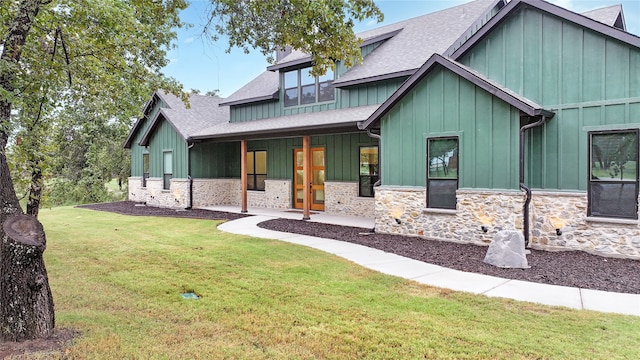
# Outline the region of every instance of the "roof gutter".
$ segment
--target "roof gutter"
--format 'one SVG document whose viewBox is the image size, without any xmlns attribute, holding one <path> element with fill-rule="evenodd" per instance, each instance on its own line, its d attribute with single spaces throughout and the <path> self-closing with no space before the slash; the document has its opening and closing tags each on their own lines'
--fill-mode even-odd
<svg viewBox="0 0 640 360">
<path fill-rule="evenodd" d="M 190 141 L 186 144 L 188 144 L 187 153 L 187 166 L 189 186 L 189 202 L 187 207 L 185 208 L 188 210 L 192 209 L 193 201 L 193 180 L 191 172 L 192 172 L 191 159 L 191 149 L 193 148 L 194 144 L 194 143 Z"/>
<path fill-rule="evenodd" d="M 525 133 L 532 128 L 541 126 L 546 122 L 549 117 L 546 115 L 541 115 L 539 119 L 533 123 L 527 124 L 521 127 L 519 133 L 519 186 L 521 190 L 525 192 L 525 202 L 523 208 L 523 232 L 525 243 L 525 247 L 528 247 L 529 243 L 530 224 L 529 217 L 529 208 L 532 196 L 532 191 L 525 183 Z"/>
<path fill-rule="evenodd" d="M 371 131 L 373 130 L 369 128 L 368 130 L 367 128 L 367 135 L 370 137 L 378 140 L 378 152 L 379 156 L 378 163 L 378 176 L 380 177 L 373 186 L 377 187 L 381 185 L 382 176 L 381 178 L 381 163 L 380 159 L 381 149 L 382 144 L 381 141 L 381 136 L 380 134 L 376 134 Z"/>
</svg>

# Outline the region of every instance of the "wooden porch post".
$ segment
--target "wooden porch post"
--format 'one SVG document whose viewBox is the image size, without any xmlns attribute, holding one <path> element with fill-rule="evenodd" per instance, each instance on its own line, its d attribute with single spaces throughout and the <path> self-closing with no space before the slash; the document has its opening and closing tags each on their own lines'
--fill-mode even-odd
<svg viewBox="0 0 640 360">
<path fill-rule="evenodd" d="M 241 212 L 246 214 L 247 210 L 247 190 L 248 186 L 247 165 L 247 140 L 241 140 L 241 200 Z"/>
<path fill-rule="evenodd" d="M 311 179 L 310 172 L 311 174 L 310 161 L 310 136 L 303 136 L 303 220 L 310 220 L 311 190 Z"/>
</svg>

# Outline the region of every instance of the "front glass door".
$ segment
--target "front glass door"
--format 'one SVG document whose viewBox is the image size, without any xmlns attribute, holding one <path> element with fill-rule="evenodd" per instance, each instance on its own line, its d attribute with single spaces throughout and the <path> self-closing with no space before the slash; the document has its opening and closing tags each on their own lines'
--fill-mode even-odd
<svg viewBox="0 0 640 360">
<path fill-rule="evenodd" d="M 323 148 L 311 148 L 311 158 L 309 162 L 311 169 L 309 169 L 310 173 L 311 189 L 310 197 L 311 201 L 310 206 L 311 210 L 324 211 L 324 201 L 325 195 L 324 191 L 325 175 L 325 153 Z M 303 169 L 304 158 L 302 149 L 295 149 L 294 152 L 294 193 L 295 195 L 294 208 L 303 208 L 304 182 L 303 184 L 304 167 Z"/>
</svg>

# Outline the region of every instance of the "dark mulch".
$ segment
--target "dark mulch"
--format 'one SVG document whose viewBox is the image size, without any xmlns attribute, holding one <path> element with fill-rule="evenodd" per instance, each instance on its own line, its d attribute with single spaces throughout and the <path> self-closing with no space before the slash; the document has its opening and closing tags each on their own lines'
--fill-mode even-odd
<svg viewBox="0 0 640 360">
<path fill-rule="evenodd" d="M 217 220 L 232 220 L 242 218 L 248 215 L 199 209 L 191 209 L 187 210 L 181 209 L 173 209 L 148 206 L 129 201 L 124 201 L 120 202 L 104 203 L 81 205 L 76 207 L 111 212 L 127 215 L 146 216 L 159 216 L 170 217 L 191 218 Z"/>
<path fill-rule="evenodd" d="M 355 243 L 418 260 L 454 269 L 518 280 L 607 291 L 640 294 L 640 261 L 627 259 L 609 258 L 578 251 L 552 252 L 532 250 L 527 259 L 531 269 L 503 269 L 482 262 L 488 247 L 469 244 L 462 244 L 395 235 L 377 233 L 366 235 L 371 229 L 332 225 L 298 220 L 277 219 L 260 223 L 260 227 L 273 230 L 322 237 Z M 137 206 L 132 202 L 118 202 L 116 203 L 85 205 L 81 207 L 130 215 L 165 216 L 211 219 L 236 219 L 247 215 L 195 209 L 183 211 L 142 206 Z"/>
<path fill-rule="evenodd" d="M 640 294 L 640 261 L 628 259 L 610 258 L 594 255 L 579 251 L 554 252 L 534 250 L 527 257 L 530 269 L 508 269 L 496 267 L 483 262 L 488 247 L 469 244 L 463 244 L 412 237 L 377 233 L 366 235 L 371 230 L 362 228 L 339 226 L 298 220 L 276 219 L 259 224 L 259 226 L 267 229 L 334 239 L 358 244 L 449 268 L 510 279 L 615 292 Z"/>
</svg>

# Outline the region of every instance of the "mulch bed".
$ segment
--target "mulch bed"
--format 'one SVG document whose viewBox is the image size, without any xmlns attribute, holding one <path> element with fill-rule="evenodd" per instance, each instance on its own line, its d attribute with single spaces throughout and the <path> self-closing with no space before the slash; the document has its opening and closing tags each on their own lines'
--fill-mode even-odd
<svg viewBox="0 0 640 360">
<path fill-rule="evenodd" d="M 397 235 L 375 233 L 367 235 L 369 229 L 315 223 L 298 220 L 276 219 L 259 224 L 260 227 L 273 230 L 334 239 L 358 244 L 429 263 L 463 271 L 532 282 L 614 292 L 640 294 L 640 261 L 636 260 L 604 257 L 577 251 L 550 252 L 532 249 L 527 258 L 530 269 L 508 269 L 496 267 L 483 262 L 488 247 L 470 244 L 464 244 Z"/>
<path fill-rule="evenodd" d="M 615 292 L 640 294 L 640 261 L 636 260 L 603 257 L 578 251 L 553 252 L 534 250 L 527 257 L 530 269 L 505 269 L 489 265 L 483 262 L 487 247 L 396 235 L 376 233 L 365 235 L 370 229 L 332 225 L 298 220 L 276 219 L 260 223 L 260 227 L 273 230 L 333 239 L 355 243 L 418 260 L 454 269 L 511 279 L 541 283 Z M 192 218 L 233 220 L 247 215 L 198 209 L 176 211 L 176 210 L 142 206 L 137 206 L 132 202 L 118 202 L 113 203 L 86 205 L 80 207 L 132 215 L 185 217 Z"/>
</svg>

